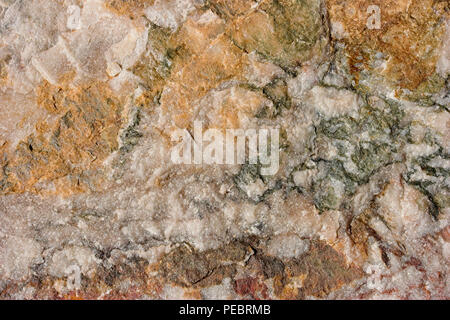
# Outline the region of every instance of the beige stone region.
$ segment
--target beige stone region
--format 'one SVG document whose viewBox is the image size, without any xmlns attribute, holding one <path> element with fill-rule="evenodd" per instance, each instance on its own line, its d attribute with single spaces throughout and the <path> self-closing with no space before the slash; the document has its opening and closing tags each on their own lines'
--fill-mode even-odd
<svg viewBox="0 0 450 320">
<path fill-rule="evenodd" d="M 196 108 L 194 112 L 196 121 L 202 121 L 204 128 L 217 128 L 221 129 L 246 128 L 252 120 L 257 112 L 266 106 L 271 106 L 272 102 L 265 97 L 261 93 L 252 91 L 238 86 L 234 86 L 221 90 L 212 90 L 204 97 L 196 101 Z"/>
</svg>

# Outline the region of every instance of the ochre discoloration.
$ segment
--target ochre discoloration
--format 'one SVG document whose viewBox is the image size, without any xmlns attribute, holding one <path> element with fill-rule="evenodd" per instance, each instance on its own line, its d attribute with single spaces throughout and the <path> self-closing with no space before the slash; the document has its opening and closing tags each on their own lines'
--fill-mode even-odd
<svg viewBox="0 0 450 320">
<path fill-rule="evenodd" d="M 180 69 L 175 69 L 162 95 L 160 100 L 162 109 L 179 128 L 186 128 L 192 124 L 195 101 L 203 97 L 212 89 L 216 88 L 222 83 L 233 80 L 244 80 L 242 75 L 246 58 L 243 52 L 238 48 L 225 36 L 219 36 L 204 52 L 189 63 L 185 65 Z"/>
<path fill-rule="evenodd" d="M 133 18 L 135 18 L 139 16 L 145 8 L 154 4 L 155 0 L 107 0 L 104 5 L 109 9 L 118 14 L 123 15 L 127 15 Z"/>
<path fill-rule="evenodd" d="M 256 2 L 255 0 L 211 0 L 210 2 L 213 7 L 218 14 L 229 19 L 246 13 L 251 10 L 252 7 L 255 6 Z"/>
<path fill-rule="evenodd" d="M 201 289 L 221 284 L 225 278 L 233 278 L 232 289 L 237 297 L 255 299 L 269 299 L 271 295 L 268 286 L 270 282 L 275 290 L 275 297 L 279 299 L 297 299 L 312 296 L 320 298 L 343 285 L 361 277 L 363 273 L 357 268 L 346 266 L 341 256 L 330 247 L 320 242 L 315 242 L 310 251 L 301 257 L 290 259 L 283 262 L 276 258 L 260 254 L 248 243 L 236 241 L 217 249 L 199 252 L 187 246 L 183 245 L 162 256 L 157 264 L 150 264 L 142 259 L 134 259 L 108 267 L 99 266 L 91 278 L 82 277 L 81 290 L 59 291 L 54 288 L 66 288 L 67 278 L 46 277 L 32 280 L 28 285 L 35 289 L 35 297 L 67 300 L 80 299 L 138 299 L 144 296 L 157 298 L 162 294 L 164 285 L 182 287 L 185 298 L 202 299 Z M 0 295 L 4 299 L 19 289 L 12 285 L 5 288 Z M 256 248 L 262 239 L 248 239 Z M 128 288 L 124 291 L 121 284 L 129 282 Z"/>
<path fill-rule="evenodd" d="M 417 89 L 419 85 L 426 81 L 435 71 L 436 64 L 439 57 L 438 51 L 442 44 L 442 36 L 445 29 L 445 20 L 448 16 L 448 2 L 435 0 L 358 0 L 354 1 L 338 0 L 327 0 L 327 6 L 331 22 L 342 26 L 345 35 L 342 40 L 346 45 L 349 67 L 354 80 L 358 84 L 362 70 L 368 70 L 376 76 L 380 75 L 388 81 L 392 86 L 411 90 Z M 367 10 L 370 5 L 378 5 L 381 11 L 381 29 L 368 29 L 366 25 L 369 18 Z M 381 52 L 387 59 L 386 67 L 382 70 L 374 69 L 371 64 L 377 52 Z"/>
<path fill-rule="evenodd" d="M 320 241 L 314 241 L 310 250 L 300 257 L 292 258 L 283 261 L 277 258 L 261 254 L 258 247 L 264 243 L 250 239 L 252 245 L 236 242 L 221 248 L 200 253 L 183 246 L 174 250 L 161 260 L 161 270 L 164 277 L 176 284 L 185 287 L 206 287 L 220 284 L 226 276 L 234 278 L 237 274 L 247 274 L 247 276 L 234 281 L 234 290 L 239 295 L 256 299 L 267 299 L 268 295 L 265 281 L 272 281 L 276 296 L 281 299 L 304 298 L 308 296 L 323 297 L 332 291 L 363 276 L 362 270 L 355 266 L 349 266 L 342 255 L 329 246 Z M 236 263 L 235 265 L 228 263 L 224 265 L 227 261 Z M 243 261 L 247 261 L 244 266 Z"/>
<path fill-rule="evenodd" d="M 10 57 L 6 57 L 5 59 L 0 60 L 0 84 L 3 85 L 5 84 L 8 78 L 7 65 L 10 59 Z"/>
<path fill-rule="evenodd" d="M 356 267 L 347 265 L 343 256 L 338 253 L 331 247 L 320 242 L 314 243 L 309 252 L 299 259 L 294 259 L 286 263 L 286 274 L 288 278 L 301 277 L 302 285 L 298 290 L 298 294 L 297 298 L 304 298 L 308 296 L 324 297 L 332 291 L 337 289 L 343 285 L 348 283 L 363 276 L 362 270 Z"/>
<path fill-rule="evenodd" d="M 245 6 L 239 9 L 234 2 L 224 1 L 215 2 L 215 7 L 226 11 L 227 22 L 209 12 L 208 19 L 199 19 L 189 18 L 175 36 L 171 36 L 171 46 L 177 57 L 171 67 L 171 74 L 167 81 L 160 100 L 162 111 L 173 125 L 183 128 L 189 127 L 192 123 L 198 103 L 206 94 L 223 86 L 229 86 L 231 82 L 246 83 L 245 73 L 251 64 L 248 53 L 256 52 L 275 64 L 292 69 L 315 56 L 319 57 L 327 52 L 327 25 L 322 26 L 323 20 L 321 2 L 313 0 L 300 3 L 295 1 L 267 1 L 262 2 L 257 6 L 250 6 L 250 2 L 241 3 Z M 236 116 L 240 111 L 247 112 L 248 108 L 237 103 L 231 108 L 226 108 L 216 121 L 220 128 L 231 124 L 234 128 L 237 124 Z M 260 102 L 250 107 L 253 116 L 259 110 Z M 302 26 L 307 24 L 312 30 L 306 30 Z M 253 103 L 243 103 L 248 105 Z"/>
<path fill-rule="evenodd" d="M 36 132 L 20 143 L 12 154 L 6 155 L 3 177 L 7 176 L 2 193 L 31 191 L 36 192 L 70 194 L 74 192 L 82 192 L 100 187 L 103 179 L 97 174 L 105 158 L 118 148 L 118 133 L 123 121 L 121 114 L 123 102 L 116 98 L 106 85 L 101 83 L 94 83 L 88 86 L 73 89 L 56 87 L 44 81 L 41 86 L 37 88 L 37 102 L 41 108 L 45 108 L 51 116 L 49 121 L 45 121 L 36 124 Z"/>
<path fill-rule="evenodd" d="M 210 250 L 200 253 L 196 251 L 188 246 L 183 245 L 173 250 L 161 259 L 160 268 L 161 275 L 173 283 L 180 286 L 187 287 L 203 287 L 220 284 L 224 278 L 231 276 L 236 273 L 236 263 L 243 262 L 248 255 L 252 253 L 251 247 L 244 243 L 235 242 L 216 250 Z"/>
</svg>

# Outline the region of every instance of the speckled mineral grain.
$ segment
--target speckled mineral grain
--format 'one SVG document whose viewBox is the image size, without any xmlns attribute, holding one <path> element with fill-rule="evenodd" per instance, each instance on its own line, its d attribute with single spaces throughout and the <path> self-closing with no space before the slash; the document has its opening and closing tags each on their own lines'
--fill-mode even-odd
<svg viewBox="0 0 450 320">
<path fill-rule="evenodd" d="M 0 299 L 450 299 L 450 24 L 449 1 L 443 0 L 0 0 Z M 194 122 L 209 130 L 278 128 L 279 133 L 278 172 L 264 176 L 263 163 L 249 161 L 233 164 L 177 164 L 172 161 L 173 133 L 180 129 L 196 138 Z"/>
</svg>

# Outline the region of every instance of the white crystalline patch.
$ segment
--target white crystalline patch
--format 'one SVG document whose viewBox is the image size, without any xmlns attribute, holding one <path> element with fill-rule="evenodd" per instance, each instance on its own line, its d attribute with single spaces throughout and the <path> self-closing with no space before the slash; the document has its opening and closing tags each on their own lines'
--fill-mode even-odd
<svg viewBox="0 0 450 320">
<path fill-rule="evenodd" d="M 205 300 L 211 300 L 230 299 L 234 293 L 230 278 L 224 278 L 221 284 L 205 288 L 201 290 L 202 296 Z"/>
<path fill-rule="evenodd" d="M 147 41 L 147 33 L 143 27 L 135 27 L 129 19 L 115 15 L 106 9 L 102 1 L 96 0 L 88 0 L 81 11 L 78 6 L 69 6 L 67 10 L 68 16 L 66 22 L 71 32 L 64 32 L 65 30 L 60 30 L 60 34 L 64 39 L 63 45 L 58 46 L 51 52 L 56 51 L 66 54 L 67 60 L 76 67 L 80 78 L 86 77 L 107 80 L 107 75 L 114 76 L 119 73 L 118 66 L 125 69 L 131 67 L 144 51 Z M 53 80 L 51 75 L 42 70 L 42 66 L 45 62 L 36 64 L 44 77 Z M 52 65 L 60 64 L 59 69 L 64 67 L 64 57 L 59 57 Z"/>
<path fill-rule="evenodd" d="M 42 262 L 41 254 L 42 248 L 39 243 L 32 239 L 19 237 L 8 235 L 6 239 L 0 239 L 0 273 L 1 277 L 12 278 L 10 279 L 19 280 L 29 275 L 31 265 L 33 264 Z"/>
<path fill-rule="evenodd" d="M 32 56 L 37 52 L 47 49 L 56 43 L 59 33 L 66 30 L 66 12 L 59 2 L 53 1 L 35 0 L 37 1 L 17 1 L 8 8 L 1 20 L 0 25 L 4 32 L 2 32 L 2 42 L 12 49 L 23 64 L 27 64 Z"/>
<path fill-rule="evenodd" d="M 438 157 L 428 162 L 429 166 L 434 167 L 441 167 L 447 170 L 450 170 L 450 160 L 442 158 L 443 157 Z"/>
<path fill-rule="evenodd" d="M 300 74 L 295 78 L 290 79 L 287 84 L 288 84 L 288 93 L 291 98 L 296 99 L 301 99 L 306 92 L 311 89 L 318 80 L 317 71 L 313 68 L 309 66 L 305 66 L 300 70 Z"/>
<path fill-rule="evenodd" d="M 67 24 L 67 28 L 72 30 L 76 30 L 81 28 L 81 10 L 79 6 L 75 5 L 70 5 L 67 10 L 68 16 Z"/>
<path fill-rule="evenodd" d="M 311 170 L 307 170 L 297 171 L 293 173 L 293 178 L 295 185 L 301 187 L 305 188 L 309 187 L 312 181 L 313 177 L 317 174 L 317 170 L 313 169 L 309 169 Z"/>
<path fill-rule="evenodd" d="M 116 63 L 124 69 L 127 69 L 133 66 L 144 51 L 147 43 L 148 36 L 148 32 L 144 29 L 140 31 L 134 28 L 119 42 L 114 44 L 109 48 L 105 54 L 106 59 L 110 65 L 111 64 Z"/>
<path fill-rule="evenodd" d="M 50 266 L 49 270 L 50 270 L 51 275 L 58 277 L 66 276 L 71 273 L 72 268 L 79 268 L 82 274 L 88 274 L 95 270 L 96 265 L 101 261 L 95 257 L 95 253 L 91 249 L 83 247 L 67 247 L 63 249 L 54 253 L 51 259 Z"/>
<path fill-rule="evenodd" d="M 438 74 L 444 78 L 447 78 L 450 73 L 450 17 L 446 22 L 446 32 L 442 43 L 443 43 L 441 51 L 440 57 L 437 64 L 437 70 Z"/>
<path fill-rule="evenodd" d="M 83 29 L 88 29 L 92 26 L 102 21 L 106 22 L 108 20 L 115 20 L 114 24 L 121 22 L 129 26 L 131 26 L 127 23 L 126 23 L 127 19 L 116 15 L 112 11 L 107 9 L 105 5 L 104 0 L 85 0 L 82 7 L 81 11 L 80 24 Z"/>
<path fill-rule="evenodd" d="M 439 150 L 439 146 L 438 145 L 434 146 L 430 146 L 429 144 L 423 143 L 421 144 L 409 144 L 405 146 L 405 150 L 409 157 L 413 159 L 422 156 L 428 156 L 438 151 Z"/>
<path fill-rule="evenodd" d="M 58 42 L 54 47 L 35 56 L 32 60 L 33 65 L 40 73 L 42 77 L 52 84 L 57 85 L 62 77 L 69 72 L 74 69 L 70 62 L 65 53 L 65 46 L 64 41 L 61 37 Z"/>
<path fill-rule="evenodd" d="M 423 274 L 413 266 L 411 266 L 395 274 L 392 278 L 387 281 L 385 286 L 385 290 L 394 289 L 401 292 L 407 292 L 409 288 L 417 286 L 422 282 Z M 412 296 L 411 299 L 418 299 L 416 297 Z"/>
<path fill-rule="evenodd" d="M 286 132 L 287 136 L 287 140 L 295 154 L 299 155 L 303 157 L 308 152 L 307 149 L 310 146 L 311 140 L 315 134 L 313 124 L 314 119 L 315 115 L 310 108 L 300 112 L 293 110 L 286 114 L 286 118 L 283 121 L 282 127 Z M 294 166 L 298 165 L 298 158 L 296 157 L 292 157 L 288 160 L 297 164 L 293 164 Z"/>
<path fill-rule="evenodd" d="M 271 101 L 260 94 L 237 86 L 233 86 L 222 90 L 212 90 L 203 97 L 194 103 L 196 109 L 194 112 L 196 121 L 203 121 L 203 127 L 234 128 L 246 129 L 248 125 L 254 117 L 255 113 L 263 107 L 271 104 Z M 227 114 L 237 114 L 238 123 L 233 122 L 231 117 L 223 116 Z M 169 91 L 162 94 L 171 94 Z"/>
<path fill-rule="evenodd" d="M 124 70 L 125 71 L 120 71 L 117 67 L 117 70 L 108 69 L 111 73 L 111 77 L 114 73 L 115 74 L 114 78 L 110 80 L 109 84 L 111 88 L 119 94 L 123 89 L 128 88 L 132 88 L 138 85 L 139 78 L 132 73 L 128 71 Z M 118 73 L 115 72 L 120 72 Z"/>
<path fill-rule="evenodd" d="M 334 190 L 334 192 L 338 199 L 342 199 L 344 198 L 345 190 L 345 185 L 342 181 L 337 179 L 331 178 L 330 180 Z"/>
<path fill-rule="evenodd" d="M 26 94 L 33 90 L 37 83 L 42 80 L 39 74 L 31 65 L 30 61 L 35 54 L 46 50 L 52 47 L 56 43 L 60 33 L 66 31 L 66 15 L 65 8 L 57 1 L 51 1 L 37 0 L 35 1 L 16 1 L 8 7 L 1 17 L 0 24 L 0 28 L 2 32 L 0 43 L 0 51 L 7 52 L 11 58 L 8 67 L 8 82 L 5 86 L 10 86 L 17 92 Z"/>
<path fill-rule="evenodd" d="M 69 10 L 56 1 L 35 0 L 37 1 L 17 1 L 7 9 L 0 22 L 0 27 L 5 29 L 2 40 L 4 45 L 0 50 L 0 57 L 8 55 L 11 59 L 7 66 L 8 81 L 0 94 L 0 144 L 8 140 L 8 148 L 14 149 L 18 141 L 35 131 L 35 124 L 48 116 L 45 110 L 36 106 L 35 101 L 34 88 L 44 79 L 54 85 L 58 85 L 65 75 L 73 71 L 78 72 L 79 79 L 87 76 L 107 80 L 105 53 L 114 44 L 121 43 L 114 48 L 114 58 L 127 67 L 131 66 L 145 49 L 146 41 L 146 33 L 143 29 L 138 31 L 124 18 L 112 15 L 104 6 L 102 1 L 91 0 L 85 2 L 79 21 L 70 15 L 78 15 L 78 10 L 73 8 Z M 80 24 L 75 31 L 67 32 L 67 22 Z M 117 76 L 118 70 L 110 65 L 109 72 Z M 119 87 L 125 81 L 121 79 Z"/>
<path fill-rule="evenodd" d="M 369 264 L 365 266 L 364 271 L 366 272 L 367 276 L 366 284 L 369 290 L 375 290 L 379 292 L 383 291 L 385 287 L 385 282 L 382 281 L 383 272 L 384 270 L 384 266 L 380 264 Z"/>
<path fill-rule="evenodd" d="M 345 29 L 342 23 L 341 23 L 337 21 L 333 21 L 331 24 L 332 37 L 338 39 L 342 39 L 348 36 L 348 34 Z"/>
<path fill-rule="evenodd" d="M 166 300 L 174 300 L 172 299 L 184 300 L 186 299 L 183 288 L 169 284 L 164 286 L 161 295 L 161 299 Z"/>
<path fill-rule="evenodd" d="M 388 228 L 381 229 L 381 220 L 378 223 L 380 234 L 384 237 L 390 238 L 392 231 L 392 236 L 397 240 L 404 242 L 408 240 L 417 239 L 429 233 L 433 232 L 436 226 L 433 222 L 429 214 L 426 209 L 426 203 L 423 195 L 411 186 L 395 181 L 388 186 L 383 194 L 377 201 L 380 207 L 380 213 L 386 223 Z"/>
<path fill-rule="evenodd" d="M 107 61 L 104 53 L 115 44 L 121 41 L 127 34 L 129 28 L 120 20 L 111 18 L 107 19 L 99 20 L 97 24 L 90 26 L 88 30 L 83 28 L 73 33 L 66 35 L 67 49 L 67 54 L 78 68 L 80 73 L 85 76 L 106 80 L 106 75 Z"/>
<path fill-rule="evenodd" d="M 443 244 L 443 255 L 448 262 L 450 262 L 450 243 L 447 242 Z"/>
<path fill-rule="evenodd" d="M 303 240 L 295 235 L 282 235 L 274 237 L 270 240 L 268 245 L 267 252 L 268 254 L 282 259 L 287 258 L 287 259 L 292 258 L 298 257 L 309 250 L 310 244 L 308 240 Z"/>
<path fill-rule="evenodd" d="M 254 182 L 246 185 L 244 186 L 245 190 L 244 190 L 249 198 L 253 199 L 257 199 L 261 196 L 262 196 L 266 189 L 267 188 L 261 179 L 259 179 Z"/>
<path fill-rule="evenodd" d="M 339 90 L 333 87 L 328 88 L 316 86 L 306 93 L 306 102 L 319 113 L 327 118 L 335 117 L 353 113 L 357 111 L 359 107 L 358 95 L 348 90 Z"/>
<path fill-rule="evenodd" d="M 202 24 L 209 24 L 215 22 L 220 21 L 220 17 L 210 10 L 207 10 L 206 12 L 201 15 L 197 21 L 197 23 Z"/>
<path fill-rule="evenodd" d="M 262 61 L 255 52 L 251 52 L 248 56 L 249 61 L 248 65 L 246 65 L 244 73 L 245 78 L 253 85 L 259 87 L 263 87 L 268 84 L 275 79 L 284 75 L 284 71 L 279 67 L 269 62 Z"/>
<path fill-rule="evenodd" d="M 309 206 L 303 197 L 298 194 L 292 193 L 286 198 L 279 192 L 275 192 L 267 198 L 271 200 L 270 214 L 267 223 L 274 230 L 282 231 L 286 233 L 290 232 L 302 238 L 317 238 L 331 242 L 336 239 L 339 222 L 340 213 L 329 211 L 320 214 L 316 208 Z"/>
<path fill-rule="evenodd" d="M 34 95 L 31 94 L 27 95 L 16 93 L 11 90 L 4 92 L 0 92 L 0 144 L 2 144 L 2 140 L 9 142 L 7 147 L 11 150 L 14 150 L 18 143 L 30 134 L 34 132 L 36 123 L 45 119 L 48 115 L 47 111 L 43 108 L 39 108 L 34 101 Z"/>
<path fill-rule="evenodd" d="M 439 143 L 446 148 L 450 148 L 450 139 L 447 138 L 450 137 L 450 114 L 444 111 L 442 112 L 434 109 L 424 108 L 412 103 L 405 103 L 407 107 L 405 109 L 406 114 L 409 119 L 414 123 L 414 126 L 418 126 L 422 128 L 425 132 L 428 130 L 432 130 Z M 417 153 L 420 153 L 420 150 L 417 150 Z M 417 134 L 417 127 L 415 132 Z"/>
<path fill-rule="evenodd" d="M 192 0 L 156 0 L 154 4 L 146 9 L 145 13 L 147 18 L 154 23 L 159 26 L 170 29 L 174 31 L 185 21 L 189 13 L 193 11 L 195 7 Z"/>
<path fill-rule="evenodd" d="M 107 64 L 107 68 L 106 70 L 107 74 L 111 77 L 115 77 L 116 76 L 120 73 L 122 69 L 118 63 L 116 62 L 108 62 Z"/>
</svg>

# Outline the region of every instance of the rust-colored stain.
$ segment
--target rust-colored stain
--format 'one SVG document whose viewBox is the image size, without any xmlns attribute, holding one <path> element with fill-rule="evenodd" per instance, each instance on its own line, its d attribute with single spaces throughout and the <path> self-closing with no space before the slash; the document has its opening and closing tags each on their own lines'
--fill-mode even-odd
<svg viewBox="0 0 450 320">
<path fill-rule="evenodd" d="M 350 71 L 356 84 L 359 82 L 361 71 L 368 70 L 375 72 L 374 76 L 382 76 L 390 83 L 405 89 L 414 90 L 434 73 L 436 64 L 439 57 L 437 49 L 441 47 L 442 35 L 445 30 L 445 20 L 448 15 L 448 2 L 436 0 L 327 0 L 327 6 L 331 21 L 341 24 L 346 34 L 342 40 L 346 45 L 346 49 Z M 369 29 L 366 25 L 370 15 L 367 10 L 372 4 L 380 7 L 381 17 L 381 29 Z M 384 54 L 388 59 L 386 68 L 380 75 L 369 65 L 377 52 Z"/>
<path fill-rule="evenodd" d="M 96 83 L 75 88 L 63 88 L 54 86 L 45 81 L 36 89 L 38 105 L 52 115 L 53 120 L 47 120 L 36 124 L 36 132 L 18 144 L 14 152 L 10 154 L 4 152 L 2 162 L 4 168 L 0 177 L 6 180 L 0 193 L 21 193 L 26 191 L 42 193 L 56 193 L 66 195 L 85 191 L 99 187 L 103 179 L 97 170 L 101 167 L 103 160 L 112 152 L 118 148 L 117 137 L 123 120 L 121 116 L 122 106 L 122 101 L 115 97 L 106 84 Z"/>
</svg>

